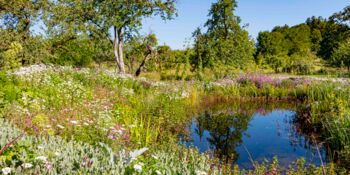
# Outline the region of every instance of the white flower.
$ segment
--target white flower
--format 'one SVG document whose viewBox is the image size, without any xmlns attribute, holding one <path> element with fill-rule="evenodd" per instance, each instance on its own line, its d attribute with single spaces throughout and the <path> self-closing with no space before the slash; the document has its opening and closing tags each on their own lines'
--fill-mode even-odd
<svg viewBox="0 0 350 175">
<path fill-rule="evenodd" d="M 36 160 L 46 161 L 47 159 L 47 157 L 43 156 L 38 156 L 40 157 L 36 157 Z"/>
<path fill-rule="evenodd" d="M 78 124 L 78 121 L 72 120 L 71 123 L 74 124 Z"/>
<path fill-rule="evenodd" d="M 183 91 L 181 95 L 182 98 L 186 98 L 189 97 L 190 94 L 188 92 L 184 91 Z"/>
<path fill-rule="evenodd" d="M 163 174 L 158 170 L 156 170 L 156 174 L 159 175 Z"/>
<path fill-rule="evenodd" d="M 116 130 L 116 132 L 120 135 L 124 134 L 123 133 L 123 131 L 121 130 Z"/>
<path fill-rule="evenodd" d="M 44 147 L 43 146 L 39 146 L 36 148 L 40 149 L 44 149 Z"/>
<path fill-rule="evenodd" d="M 63 129 L 64 129 L 64 126 L 60 125 L 57 125 L 58 128 Z"/>
<path fill-rule="evenodd" d="M 134 165 L 133 168 L 140 173 L 142 172 L 143 163 L 141 163 Z"/>
<path fill-rule="evenodd" d="M 196 175 L 206 175 L 208 174 L 204 171 L 197 170 L 196 173 Z"/>
<path fill-rule="evenodd" d="M 116 139 L 113 135 L 109 135 L 108 138 L 108 139 L 115 140 Z"/>
<path fill-rule="evenodd" d="M 33 165 L 29 163 L 23 163 L 22 166 L 26 169 L 33 167 Z"/>
<path fill-rule="evenodd" d="M 131 125 L 128 127 L 133 128 L 135 127 L 135 125 Z"/>
<path fill-rule="evenodd" d="M 11 173 L 12 169 L 8 167 L 2 169 L 2 173 L 6 175 Z"/>
<path fill-rule="evenodd" d="M 61 156 L 61 153 L 57 152 L 53 153 L 56 155 L 54 156 Z"/>
</svg>

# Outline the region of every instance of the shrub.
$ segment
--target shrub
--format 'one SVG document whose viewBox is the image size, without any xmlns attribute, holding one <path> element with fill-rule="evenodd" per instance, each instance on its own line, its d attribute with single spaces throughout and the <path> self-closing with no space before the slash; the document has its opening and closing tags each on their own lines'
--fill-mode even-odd
<svg viewBox="0 0 350 175">
<path fill-rule="evenodd" d="M 9 47 L 9 49 L 1 54 L 2 59 L 3 57 L 3 61 L 1 64 L 4 70 L 7 70 L 17 68 L 22 64 L 21 61 L 21 60 L 18 55 L 22 52 L 23 48 L 21 44 L 17 42 L 12 42 Z"/>
</svg>

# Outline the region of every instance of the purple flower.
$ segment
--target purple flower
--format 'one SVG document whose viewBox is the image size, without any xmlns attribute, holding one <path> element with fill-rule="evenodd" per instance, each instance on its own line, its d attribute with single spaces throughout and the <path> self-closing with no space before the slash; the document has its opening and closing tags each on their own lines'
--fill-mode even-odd
<svg viewBox="0 0 350 175">
<path fill-rule="evenodd" d="M 268 84 L 272 85 L 276 85 L 280 82 L 279 81 L 275 81 L 272 77 L 266 75 L 260 74 L 244 74 L 237 78 L 237 82 L 241 84 L 245 84 L 250 83 L 255 84 L 255 86 L 259 88 L 263 88 L 264 86 L 264 85 Z"/>
</svg>

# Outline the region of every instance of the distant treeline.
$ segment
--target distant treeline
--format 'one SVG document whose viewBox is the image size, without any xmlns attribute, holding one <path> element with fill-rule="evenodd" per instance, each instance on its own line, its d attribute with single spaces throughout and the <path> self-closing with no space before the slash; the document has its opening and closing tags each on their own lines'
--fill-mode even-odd
<svg viewBox="0 0 350 175">
<path fill-rule="evenodd" d="M 129 72 L 138 74 L 144 71 L 154 71 L 173 70 L 180 75 L 190 71 L 201 73 L 204 69 L 216 70 L 220 71 L 230 69 L 243 70 L 253 68 L 273 70 L 277 72 L 306 73 L 312 72 L 316 66 L 322 67 L 326 64 L 338 67 L 350 67 L 350 27 L 349 23 L 350 15 L 350 6 L 346 7 L 342 12 L 336 13 L 328 19 L 312 17 L 302 24 L 291 27 L 285 26 L 276 27 L 270 32 L 260 32 L 256 44 L 249 35 L 240 18 L 234 14 L 237 4 L 236 0 L 219 0 L 211 6 L 207 22 L 193 32 L 194 43 L 182 50 L 172 50 L 168 45 L 159 45 L 156 37 L 153 33 L 143 36 L 137 33 L 142 25 L 142 19 L 152 16 L 159 16 L 166 20 L 176 18 L 176 0 L 153 0 L 149 1 L 109 0 L 89 0 L 85 1 L 73 0 L 50 1 L 46 0 L 37 0 L 35 1 L 0 1 L 0 69 L 12 69 L 24 65 L 40 63 L 49 63 L 62 65 L 87 66 L 94 64 L 99 65 L 106 62 L 113 62 L 121 73 Z"/>
<path fill-rule="evenodd" d="M 317 59 L 320 58 L 326 63 L 330 65 L 339 67 L 342 66 L 350 66 L 349 58 L 345 58 L 339 59 L 339 55 L 336 54 L 338 48 L 342 45 L 347 43 L 350 37 L 350 27 L 343 20 L 339 20 L 338 14 L 336 14 L 328 19 L 326 19 L 319 17 L 312 17 L 307 19 L 306 22 L 292 27 L 287 26 L 277 26 L 270 32 L 267 31 L 259 33 L 257 40 L 257 51 L 255 56 L 256 62 L 260 65 L 267 65 L 274 69 L 277 72 L 310 72 L 313 66 L 317 65 L 318 61 Z"/>
</svg>

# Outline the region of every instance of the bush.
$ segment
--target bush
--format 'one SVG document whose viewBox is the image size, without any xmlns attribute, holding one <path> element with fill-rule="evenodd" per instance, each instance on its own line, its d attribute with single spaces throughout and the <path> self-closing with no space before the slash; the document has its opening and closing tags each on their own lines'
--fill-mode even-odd
<svg viewBox="0 0 350 175">
<path fill-rule="evenodd" d="M 74 40 L 68 43 L 64 46 L 56 51 L 56 53 L 48 61 L 54 64 L 65 65 L 70 65 L 77 66 L 81 67 L 90 65 L 94 59 L 95 51 L 94 45 L 90 44 L 90 40 L 85 39 L 81 39 L 79 40 Z"/>
<path fill-rule="evenodd" d="M 0 55 L 0 59 L 1 57 L 3 61 L 2 61 L 1 65 L 4 70 L 8 70 L 16 68 L 20 66 L 21 66 L 21 60 L 19 56 L 19 55 L 23 50 L 23 48 L 21 44 L 17 42 L 12 42 L 7 50 Z"/>
</svg>

